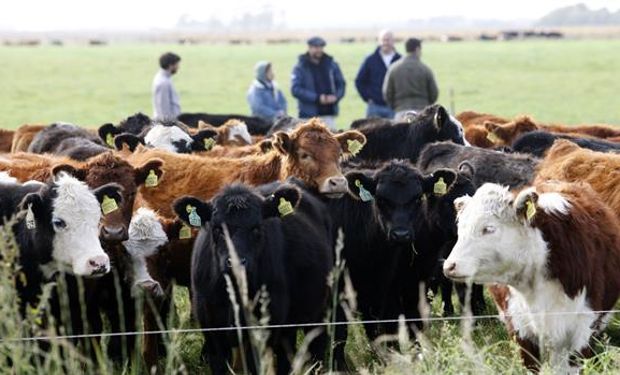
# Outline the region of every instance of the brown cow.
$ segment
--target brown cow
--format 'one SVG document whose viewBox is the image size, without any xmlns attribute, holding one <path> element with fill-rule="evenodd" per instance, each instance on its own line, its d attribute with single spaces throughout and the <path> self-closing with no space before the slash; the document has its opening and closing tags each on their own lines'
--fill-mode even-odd
<svg viewBox="0 0 620 375">
<path fill-rule="evenodd" d="M 23 152 L 27 151 L 35 136 L 42 130 L 48 126 L 44 125 L 26 125 L 21 126 L 15 131 L 10 149 L 11 153 Z"/>
<path fill-rule="evenodd" d="M 11 146 L 12 144 L 15 131 L 10 130 L 0 129 L 0 152 L 5 153 L 7 153 L 11 151 Z"/>
<path fill-rule="evenodd" d="M 490 138 L 489 138 L 487 130 L 483 126 L 477 125 L 469 125 L 464 131 L 464 135 L 467 141 L 472 145 L 477 147 L 486 148 L 492 148 L 496 146 L 496 143 Z"/>
<path fill-rule="evenodd" d="M 132 165 L 141 165 L 147 160 L 155 157 L 164 160 L 166 173 L 156 187 L 142 187 L 140 191 L 144 199 L 150 207 L 166 217 L 175 217 L 170 205 L 177 197 L 190 195 L 204 199 L 210 199 L 225 185 L 235 182 L 240 182 L 252 185 L 259 185 L 290 177 L 297 177 L 306 183 L 308 187 L 328 196 L 340 196 L 348 191 L 347 180 L 342 174 L 339 162 L 342 156 L 350 156 L 349 144 L 357 141 L 362 146 L 366 141 L 365 136 L 355 130 L 333 135 L 318 119 L 313 119 L 288 134 L 282 132 L 276 133 L 273 137 L 274 150 L 266 154 L 236 158 L 211 158 L 202 156 L 175 154 L 160 150 L 140 147 L 133 153 L 122 152 Z"/>
<path fill-rule="evenodd" d="M 540 182 L 548 180 L 558 180 L 570 182 L 587 182 L 613 210 L 620 218 L 620 155 L 609 153 L 601 153 L 582 148 L 567 140 L 556 140 L 537 169 L 536 181 Z"/>
<path fill-rule="evenodd" d="M 485 121 L 490 121 L 501 124 L 508 122 L 510 120 L 487 113 L 481 113 L 473 111 L 464 111 L 456 115 L 456 117 L 461 123 L 465 129 L 472 125 L 483 125 Z"/>
<path fill-rule="evenodd" d="M 210 129 L 217 133 L 217 144 L 223 146 L 241 146 L 250 145 L 253 143 L 253 139 L 248 130 L 246 124 L 241 121 L 235 119 L 231 119 L 219 127 L 215 127 L 202 121 L 199 121 L 197 130 L 192 128 L 188 128 L 189 133 L 192 134 L 200 130 Z"/>
</svg>

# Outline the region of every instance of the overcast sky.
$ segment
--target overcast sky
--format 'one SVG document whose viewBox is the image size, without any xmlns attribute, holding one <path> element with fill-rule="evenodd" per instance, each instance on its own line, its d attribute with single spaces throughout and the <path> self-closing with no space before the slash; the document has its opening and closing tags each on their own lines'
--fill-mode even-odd
<svg viewBox="0 0 620 375">
<path fill-rule="evenodd" d="M 76 0 L 7 0 L 0 12 L 0 29 L 27 31 L 100 29 L 115 30 L 146 30 L 154 28 L 173 28 L 182 14 L 187 14 L 198 20 L 208 19 L 213 15 L 222 20 L 227 20 L 247 12 L 257 12 L 267 5 L 272 6 L 276 14 L 283 15 L 289 28 L 333 27 L 357 25 L 383 26 L 408 20 L 441 16 L 458 16 L 477 19 L 536 19 L 561 6 L 573 5 L 581 0 L 514 0 L 510 1 L 488 0 L 431 0 L 427 1 L 399 0 L 364 1 L 371 6 L 362 5 L 364 0 L 314 0 L 310 1 L 276 0 L 171 0 L 164 1 L 144 0 L 110 0 L 100 1 Z M 588 7 L 596 9 L 606 6 L 614 11 L 620 8 L 620 0 L 587 0 Z"/>
</svg>

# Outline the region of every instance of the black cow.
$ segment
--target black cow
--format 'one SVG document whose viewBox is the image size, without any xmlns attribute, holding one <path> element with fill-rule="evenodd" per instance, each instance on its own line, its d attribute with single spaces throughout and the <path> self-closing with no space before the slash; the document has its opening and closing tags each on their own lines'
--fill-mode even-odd
<svg viewBox="0 0 620 375">
<path fill-rule="evenodd" d="M 96 136 L 83 128 L 70 124 L 53 124 L 38 133 L 34 138 L 27 151 L 39 154 L 49 153 L 68 156 L 76 160 L 85 160 L 91 157 L 102 153 L 108 151 L 101 140 Z"/>
<path fill-rule="evenodd" d="M 434 175 L 424 176 L 406 161 L 392 161 L 375 171 L 364 170 L 350 171 L 346 175 L 352 195 L 328 202 L 334 220 L 334 225 L 344 230 L 344 248 L 342 253 L 348 267 L 353 285 L 357 293 L 359 310 L 364 320 L 383 319 L 397 319 L 402 313 L 407 318 L 420 318 L 418 303 L 421 296 L 419 292 L 420 283 L 429 281 L 437 263 L 439 254 L 429 251 L 426 223 L 426 204 L 423 197 L 432 193 L 436 182 L 441 178 L 448 188 L 457 177 L 453 171 L 436 171 Z M 383 333 L 394 334 L 397 329 L 397 323 L 383 324 L 365 324 L 367 334 L 372 341 Z"/>
<path fill-rule="evenodd" d="M 350 125 L 350 129 L 357 130 L 369 126 L 377 126 L 394 125 L 394 121 L 390 119 L 381 118 L 375 117 L 371 117 L 369 118 L 365 118 L 354 120 Z"/>
<path fill-rule="evenodd" d="M 244 185 L 234 185 L 226 188 L 209 203 L 190 197 L 182 198 L 174 203 L 175 212 L 187 223 L 203 225 L 194 246 L 192 258 L 192 288 L 194 312 L 202 327 L 207 328 L 234 326 L 231 303 L 226 289 L 225 274 L 235 280 L 231 270 L 231 257 L 225 239 L 227 229 L 232 243 L 246 271 L 250 298 L 254 297 L 264 284 L 269 295 L 269 324 L 299 324 L 320 322 L 324 317 L 328 294 L 327 277 L 332 265 L 330 237 L 323 227 L 315 224 L 302 212 L 295 211 L 301 196 L 297 188 L 287 185 L 282 186 L 266 199 Z M 206 332 L 203 350 L 214 374 L 224 374 L 228 372 L 227 365 L 231 358 L 231 348 L 237 344 L 235 332 Z M 277 373 L 286 375 L 290 370 L 289 356 L 295 353 L 296 329 L 273 329 L 271 333 L 269 342 L 277 357 Z M 321 360 L 325 351 L 325 335 L 310 348 L 316 360 Z"/>
<path fill-rule="evenodd" d="M 123 119 L 117 126 L 111 123 L 107 123 L 103 125 L 98 129 L 98 133 L 101 139 L 105 141 L 110 147 L 114 147 L 111 141 L 116 136 L 123 133 L 127 133 L 136 135 L 141 134 L 144 128 L 152 125 L 152 121 L 150 117 L 140 112 Z"/>
<path fill-rule="evenodd" d="M 273 124 L 258 117 L 247 116 L 234 114 L 220 114 L 198 113 L 182 113 L 176 118 L 180 121 L 190 127 L 197 128 L 200 121 L 202 121 L 216 127 L 220 126 L 232 119 L 236 119 L 246 124 L 251 135 L 266 135 Z"/>
<path fill-rule="evenodd" d="M 578 137 L 562 134 L 551 133 L 543 131 L 536 131 L 526 133 L 520 136 L 513 142 L 512 147 L 513 151 L 518 152 L 531 154 L 537 157 L 543 157 L 546 152 L 553 144 L 556 139 L 566 139 L 584 148 L 599 152 L 620 152 L 620 143 L 611 142 L 600 139 Z"/>
<path fill-rule="evenodd" d="M 418 168 L 426 172 L 441 168 L 457 169 L 462 161 L 468 161 L 475 170 L 474 183 L 477 188 L 487 182 L 497 183 L 515 188 L 528 185 L 533 179 L 539 160 L 529 155 L 519 154 L 509 154 L 497 151 L 459 145 L 451 142 L 437 142 L 426 146 L 423 150 L 417 164 Z"/>
<path fill-rule="evenodd" d="M 367 160 L 380 160 L 387 161 L 393 159 L 409 159 L 412 163 L 416 162 L 424 146 L 430 143 L 438 141 L 450 141 L 460 144 L 465 144 L 462 125 L 440 105 L 434 105 L 426 108 L 415 116 L 411 121 L 394 124 L 386 123 L 362 127 L 358 129 L 367 137 L 367 142 L 361 150 L 357 158 Z"/>
</svg>

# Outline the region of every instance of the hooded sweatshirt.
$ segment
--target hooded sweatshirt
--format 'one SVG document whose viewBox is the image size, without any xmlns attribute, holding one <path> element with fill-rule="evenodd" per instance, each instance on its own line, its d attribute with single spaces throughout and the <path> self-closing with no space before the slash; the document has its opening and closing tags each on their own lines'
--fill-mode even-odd
<svg viewBox="0 0 620 375">
<path fill-rule="evenodd" d="M 255 65 L 255 79 L 250 86 L 247 95 L 247 100 L 252 112 L 253 116 L 261 117 L 267 121 L 272 122 L 277 118 L 286 114 L 287 106 L 286 100 L 281 90 L 280 91 L 274 81 L 267 80 L 266 73 L 271 64 L 270 62 L 260 61 Z"/>
</svg>

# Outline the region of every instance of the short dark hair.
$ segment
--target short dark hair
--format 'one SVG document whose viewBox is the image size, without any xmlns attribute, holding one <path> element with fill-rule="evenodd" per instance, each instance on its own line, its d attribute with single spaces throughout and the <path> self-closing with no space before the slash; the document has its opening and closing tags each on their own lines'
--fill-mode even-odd
<svg viewBox="0 0 620 375">
<path fill-rule="evenodd" d="M 177 63 L 181 60 L 180 56 L 171 52 L 167 52 L 160 56 L 159 60 L 159 64 L 162 69 L 167 69 L 171 66 Z"/>
<path fill-rule="evenodd" d="M 413 52 L 417 49 L 421 47 L 421 40 L 414 38 L 409 38 L 405 43 L 405 49 L 407 53 L 409 53 Z"/>
</svg>

